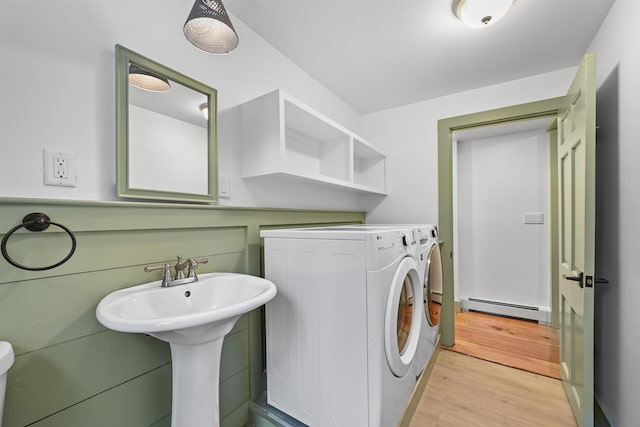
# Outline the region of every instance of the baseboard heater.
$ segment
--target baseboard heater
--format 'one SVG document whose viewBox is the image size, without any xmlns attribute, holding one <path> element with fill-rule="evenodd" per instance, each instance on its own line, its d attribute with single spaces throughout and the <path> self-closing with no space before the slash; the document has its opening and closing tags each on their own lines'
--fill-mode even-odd
<svg viewBox="0 0 640 427">
<path fill-rule="evenodd" d="M 515 304 L 504 302 L 488 300 L 476 298 L 469 298 L 461 301 L 462 309 L 469 311 L 478 311 L 507 316 L 537 321 L 541 323 L 550 324 L 551 322 L 549 310 L 542 309 L 539 307 Z"/>
<path fill-rule="evenodd" d="M 436 302 L 440 304 L 442 303 L 442 294 L 441 292 L 433 291 L 431 293 L 432 297 L 432 301 Z"/>
</svg>

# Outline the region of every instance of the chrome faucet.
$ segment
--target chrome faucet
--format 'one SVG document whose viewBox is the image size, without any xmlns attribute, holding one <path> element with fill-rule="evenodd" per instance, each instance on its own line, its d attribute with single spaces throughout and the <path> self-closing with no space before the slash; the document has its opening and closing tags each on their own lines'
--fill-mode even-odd
<svg viewBox="0 0 640 427">
<path fill-rule="evenodd" d="M 171 273 L 171 265 L 167 263 L 154 266 L 147 266 L 144 268 L 145 272 L 149 272 L 159 270 L 163 270 L 164 272 L 161 287 L 169 287 L 199 281 L 196 272 L 199 264 L 204 264 L 208 262 L 208 259 L 204 258 L 199 259 L 189 258 L 185 261 L 181 256 L 177 256 L 177 263 L 173 266 L 175 271 L 175 278 L 172 278 Z M 185 277 L 185 269 L 189 267 L 188 275 Z"/>
</svg>

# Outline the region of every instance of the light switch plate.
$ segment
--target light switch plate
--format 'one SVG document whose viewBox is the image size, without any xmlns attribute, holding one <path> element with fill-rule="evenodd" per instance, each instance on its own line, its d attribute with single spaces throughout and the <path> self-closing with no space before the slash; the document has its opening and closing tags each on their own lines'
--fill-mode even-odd
<svg viewBox="0 0 640 427">
<path fill-rule="evenodd" d="M 543 224 L 544 222 L 544 214 L 540 212 L 531 212 L 529 213 L 524 213 L 524 224 Z"/>
<path fill-rule="evenodd" d="M 221 198 L 230 198 L 230 180 L 229 176 L 221 175 L 219 175 L 218 180 L 218 196 Z"/>
</svg>

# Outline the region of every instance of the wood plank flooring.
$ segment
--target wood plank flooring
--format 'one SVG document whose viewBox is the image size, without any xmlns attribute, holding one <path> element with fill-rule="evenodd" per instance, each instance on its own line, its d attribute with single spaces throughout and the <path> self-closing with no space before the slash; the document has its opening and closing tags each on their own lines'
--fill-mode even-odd
<svg viewBox="0 0 640 427">
<path fill-rule="evenodd" d="M 414 427 L 516 427 L 538 427 L 542 426 L 565 427 L 576 427 L 561 381 L 532 373 L 464 355 L 448 350 L 442 350 L 409 426 Z"/>
<path fill-rule="evenodd" d="M 560 375 L 558 334 L 553 328 L 532 322 L 474 312 L 461 312 L 456 314 L 455 323 L 456 342 L 454 346 L 449 348 L 451 350 L 501 364 L 558 379 Z"/>
</svg>

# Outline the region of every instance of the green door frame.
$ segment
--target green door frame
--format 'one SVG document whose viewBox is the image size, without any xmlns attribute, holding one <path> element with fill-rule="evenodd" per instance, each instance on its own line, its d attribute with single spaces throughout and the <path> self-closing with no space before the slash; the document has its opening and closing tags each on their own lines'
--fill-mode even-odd
<svg viewBox="0 0 640 427">
<path fill-rule="evenodd" d="M 455 310 L 454 294 L 453 235 L 454 228 L 453 215 L 453 142 L 452 135 L 454 131 L 477 127 L 488 126 L 522 120 L 546 117 L 554 118 L 563 104 L 564 97 L 557 97 L 529 103 L 512 106 L 438 120 L 438 186 L 439 222 L 439 237 L 442 242 L 443 284 L 443 289 L 441 323 L 441 337 L 443 345 L 452 346 L 455 342 L 455 322 L 454 318 Z M 552 174 L 549 182 L 552 189 L 556 180 Z M 554 246 L 555 237 L 552 233 L 552 249 Z M 552 281 L 557 281 L 557 277 L 552 277 Z M 556 311 L 552 305 L 552 313 Z M 555 140 L 549 142 L 555 144 Z"/>
</svg>

